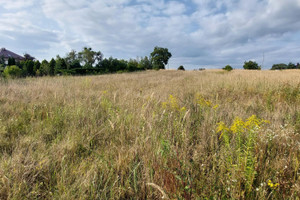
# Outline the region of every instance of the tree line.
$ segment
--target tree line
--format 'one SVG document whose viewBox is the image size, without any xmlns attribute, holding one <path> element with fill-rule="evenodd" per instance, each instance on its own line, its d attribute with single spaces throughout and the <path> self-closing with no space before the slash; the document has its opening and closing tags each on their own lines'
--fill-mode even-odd
<svg viewBox="0 0 300 200">
<path fill-rule="evenodd" d="M 172 55 L 167 48 L 155 47 L 152 53 L 148 56 L 135 59 L 131 59 L 127 60 L 114 58 L 113 57 L 105 58 L 104 57 L 101 51 L 95 51 L 91 48 L 85 47 L 79 53 L 73 50 L 67 53 L 65 57 L 61 57 L 58 55 L 49 61 L 45 60 L 42 61 L 36 60 L 28 54 L 23 61 L 18 62 L 13 58 L 9 58 L 6 63 L 2 57 L 0 60 L 0 75 L 7 77 L 16 77 L 39 76 L 71 75 L 85 75 L 98 74 L 130 72 L 154 69 L 157 70 L 164 69 Z"/>
<path fill-rule="evenodd" d="M 277 70 L 294 69 L 300 69 L 300 65 L 299 63 L 295 64 L 290 62 L 289 64 L 282 64 L 284 63 L 278 64 L 273 64 L 271 70 Z M 253 61 L 245 61 L 243 67 L 246 70 L 261 70 L 261 67 L 257 62 Z M 230 71 L 234 69 L 229 65 L 226 65 L 223 69 L 222 67 L 223 70 Z"/>
</svg>

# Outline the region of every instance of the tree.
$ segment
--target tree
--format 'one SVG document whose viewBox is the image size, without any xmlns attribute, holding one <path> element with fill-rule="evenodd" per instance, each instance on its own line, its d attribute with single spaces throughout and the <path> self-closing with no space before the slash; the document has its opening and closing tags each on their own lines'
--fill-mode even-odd
<svg viewBox="0 0 300 200">
<path fill-rule="evenodd" d="M 34 70 L 34 62 L 31 60 L 26 60 L 23 66 L 24 74 L 25 76 L 30 75 L 28 76 L 33 76 L 35 75 Z M 26 70 L 26 74 L 25 72 Z"/>
<path fill-rule="evenodd" d="M 54 76 L 55 75 L 55 71 L 56 61 L 52 58 L 50 62 L 49 63 L 49 74 L 50 76 Z"/>
<path fill-rule="evenodd" d="M 180 70 L 185 71 L 185 70 L 184 66 L 180 65 L 182 66 L 179 66 L 177 70 Z"/>
<path fill-rule="evenodd" d="M 78 53 L 78 57 L 80 61 L 81 64 L 86 68 L 93 67 L 102 61 L 103 55 L 100 51 L 97 52 L 92 50 L 92 48 L 90 48 L 84 47 L 82 51 Z"/>
<path fill-rule="evenodd" d="M 223 68 L 221 69 L 228 71 L 232 71 L 234 69 L 229 65 L 227 65 Z"/>
<path fill-rule="evenodd" d="M 40 70 L 41 64 L 37 59 L 35 62 L 34 60 L 33 72 L 35 76 L 40 76 L 41 74 Z"/>
<path fill-rule="evenodd" d="M 243 68 L 247 70 L 261 70 L 261 69 L 260 65 L 259 67 L 257 63 L 253 61 L 250 61 L 246 62 L 245 60 Z"/>
<path fill-rule="evenodd" d="M 77 52 L 74 50 L 73 50 L 67 54 L 65 58 L 65 61 L 67 65 L 67 69 L 70 69 L 81 68 L 81 66 L 78 56 Z"/>
<path fill-rule="evenodd" d="M 16 65 L 15 59 L 11 57 L 9 57 L 8 60 L 8 66 Z"/>
<path fill-rule="evenodd" d="M 59 73 L 61 70 L 66 70 L 67 68 L 67 63 L 66 63 L 64 58 L 61 58 L 58 54 L 56 58 L 55 62 L 56 60 L 55 70 L 55 74 Z"/>
<path fill-rule="evenodd" d="M 287 69 L 296 69 L 296 65 L 294 63 L 290 62 L 287 66 Z"/>
<path fill-rule="evenodd" d="M 34 62 L 34 66 L 33 69 L 35 75 L 40 75 L 40 68 L 41 64 L 38 60 Z M 39 73 L 38 74 L 36 73 L 38 70 Z"/>
<path fill-rule="evenodd" d="M 29 60 L 33 61 L 35 58 L 30 55 L 31 54 L 25 53 L 24 56 L 25 60 Z"/>
<path fill-rule="evenodd" d="M 154 69 L 165 69 L 165 65 L 169 64 L 168 63 L 168 61 L 172 56 L 172 55 L 168 50 L 167 48 L 163 48 L 159 47 L 156 46 L 151 54 L 151 59 L 153 66 Z"/>
<path fill-rule="evenodd" d="M 136 71 L 138 68 L 138 61 L 133 59 L 130 59 L 127 65 L 127 70 L 130 72 Z"/>
<path fill-rule="evenodd" d="M 50 72 L 49 68 L 49 64 L 47 60 L 43 60 L 40 67 L 40 75 L 49 75 L 49 70 Z"/>
<path fill-rule="evenodd" d="M 139 64 L 139 68 L 142 69 L 152 69 L 152 64 L 148 57 L 146 56 L 140 60 Z"/>
<path fill-rule="evenodd" d="M 273 70 L 281 70 L 289 68 L 288 67 L 286 64 L 282 63 L 278 64 L 273 64 L 272 68 L 270 69 Z"/>
<path fill-rule="evenodd" d="M 1 56 L 0 59 L 0 64 L 6 65 L 5 61 L 4 56 Z"/>
</svg>

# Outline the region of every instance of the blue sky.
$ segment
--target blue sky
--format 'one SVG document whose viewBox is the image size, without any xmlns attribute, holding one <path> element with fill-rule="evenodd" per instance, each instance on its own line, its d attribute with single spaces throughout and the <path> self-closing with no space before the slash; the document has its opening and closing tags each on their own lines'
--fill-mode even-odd
<svg viewBox="0 0 300 200">
<path fill-rule="evenodd" d="M 242 67 L 244 61 L 253 60 L 261 64 L 264 56 L 264 68 L 268 69 L 275 63 L 300 62 L 300 0 L 183 0 L 179 1 L 161 0 L 13 0 L 0 0 L 0 47 L 4 47 L 19 54 L 29 53 L 40 60 L 49 59 L 57 55 L 64 56 L 73 49 L 79 51 L 85 46 L 91 47 L 97 51 L 101 51 L 106 58 L 110 56 L 127 59 L 149 55 L 155 46 L 167 47 L 173 55 L 169 64 L 169 68 L 176 68 L 180 65 L 184 65 L 188 69 L 196 69 L 201 67 L 210 68 L 221 68 L 228 64 L 236 68 Z"/>
</svg>

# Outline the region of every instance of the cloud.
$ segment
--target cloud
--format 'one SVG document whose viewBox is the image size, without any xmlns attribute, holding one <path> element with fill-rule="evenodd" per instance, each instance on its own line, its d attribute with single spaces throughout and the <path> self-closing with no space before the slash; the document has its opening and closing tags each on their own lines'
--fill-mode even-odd
<svg viewBox="0 0 300 200">
<path fill-rule="evenodd" d="M 180 1 L 174 0 L 75 0 L 43 0 L 39 1 L 33 0 L 24 1 L 18 0 L 12 5 L 5 0 L 0 0 L 0 26 L 1 44 L 31 49 L 35 53 L 48 58 L 64 51 L 63 55 L 71 49 L 80 50 L 84 46 L 89 46 L 97 50 L 101 50 L 105 56 L 112 56 L 125 59 L 148 55 L 152 51 L 154 46 L 161 46 L 169 48 L 173 55 L 169 65 L 175 69 L 182 64 L 189 68 L 201 66 L 223 67 L 219 65 L 231 64 L 237 67 L 241 66 L 246 59 L 262 60 L 262 54 L 266 54 L 266 66 L 276 62 L 298 62 L 299 49 L 296 44 L 300 42 L 299 32 L 300 28 L 300 0 L 255 0 L 251 1 L 241 0 L 219 0 L 215 1 L 205 0 Z"/>
</svg>

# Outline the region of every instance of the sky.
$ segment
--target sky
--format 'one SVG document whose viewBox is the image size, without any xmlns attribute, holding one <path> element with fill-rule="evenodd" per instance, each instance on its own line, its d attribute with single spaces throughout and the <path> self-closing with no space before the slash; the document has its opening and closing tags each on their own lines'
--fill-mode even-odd
<svg viewBox="0 0 300 200">
<path fill-rule="evenodd" d="M 241 68 L 244 62 L 250 60 L 255 61 L 265 69 L 271 68 L 272 64 L 279 63 L 300 62 L 300 0 L 171 0 L 38 0 L 0 0 L 0 46 L 19 54 L 28 53 L 40 60 L 55 58 L 57 54 L 63 57 L 72 50 L 80 51 L 85 47 L 90 47 L 96 51 L 101 51 L 107 58 L 111 56 L 115 58 L 125 59 L 149 56 L 155 46 L 167 48 L 173 55 L 169 62 L 168 68 L 175 69 L 182 64 L 186 69 L 211 68 L 221 68 L 228 64 L 236 68 Z"/>
</svg>

